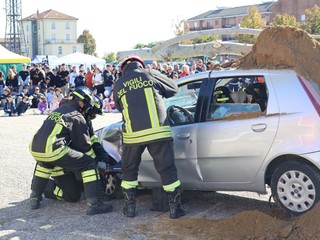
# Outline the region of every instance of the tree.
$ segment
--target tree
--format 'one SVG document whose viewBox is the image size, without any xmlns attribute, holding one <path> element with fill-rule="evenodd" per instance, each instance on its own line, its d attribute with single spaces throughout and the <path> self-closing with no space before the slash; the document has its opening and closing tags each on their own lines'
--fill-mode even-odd
<svg viewBox="0 0 320 240">
<path fill-rule="evenodd" d="M 240 25 L 243 28 L 259 29 L 263 29 L 265 26 L 265 22 L 262 18 L 260 13 L 259 12 L 258 8 L 254 6 L 255 7 L 250 7 L 248 11 L 248 16 L 243 18 L 243 19 Z M 236 38 L 239 42 L 244 43 L 254 44 L 256 42 L 256 38 L 258 37 L 254 36 L 245 34 L 243 35 L 238 35 Z"/>
<path fill-rule="evenodd" d="M 96 42 L 92 35 L 89 31 L 90 30 L 84 30 L 82 34 L 82 35 L 79 36 L 77 40 L 78 43 L 84 43 L 84 53 L 87 54 L 96 56 L 97 54 L 95 53 L 96 49 Z"/>
<path fill-rule="evenodd" d="M 116 60 L 116 53 L 112 52 L 109 53 L 104 55 L 103 58 L 103 60 L 104 58 L 106 62 L 110 63 L 111 62 L 115 62 Z"/>
<path fill-rule="evenodd" d="M 320 8 L 318 5 L 314 5 L 314 7 L 310 9 L 305 10 L 306 14 L 306 23 L 304 27 L 306 31 L 310 33 L 311 34 L 320 34 Z"/>
<path fill-rule="evenodd" d="M 288 26 L 297 27 L 298 25 L 297 21 L 295 17 L 296 16 L 285 14 L 277 14 L 272 21 L 271 20 L 270 26 L 274 27 L 281 26 Z"/>
</svg>

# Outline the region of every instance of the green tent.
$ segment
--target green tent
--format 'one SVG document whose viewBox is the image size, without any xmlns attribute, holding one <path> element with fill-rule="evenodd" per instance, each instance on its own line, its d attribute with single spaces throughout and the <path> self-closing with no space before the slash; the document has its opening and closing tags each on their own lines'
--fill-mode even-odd
<svg viewBox="0 0 320 240">
<path fill-rule="evenodd" d="M 22 70 L 22 65 L 25 64 L 29 65 L 31 61 L 32 60 L 28 57 L 25 57 L 21 55 L 11 52 L 1 45 L 0 46 L 0 70 L 5 74 L 3 75 L 7 76 L 8 69 L 15 65 L 18 72 Z"/>
</svg>

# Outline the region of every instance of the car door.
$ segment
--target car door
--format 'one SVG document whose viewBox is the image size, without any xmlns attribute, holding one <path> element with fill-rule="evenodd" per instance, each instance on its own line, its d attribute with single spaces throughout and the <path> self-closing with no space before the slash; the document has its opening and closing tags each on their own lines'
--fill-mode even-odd
<svg viewBox="0 0 320 240">
<path fill-rule="evenodd" d="M 229 187 L 234 188 L 239 183 L 248 183 L 253 181 L 274 140 L 277 130 L 279 118 L 277 114 L 268 114 L 268 106 L 265 112 L 257 114 L 255 107 L 260 106 L 256 103 L 240 104 L 235 103 L 232 110 L 226 110 L 231 113 L 216 118 L 212 111 L 211 107 L 212 103 L 207 103 L 206 117 L 198 124 L 197 131 L 197 154 L 200 167 L 200 171 L 204 182 L 226 183 L 231 184 Z M 214 91 L 214 85 L 207 88 L 207 94 L 212 96 L 210 101 L 213 101 Z M 269 91 L 268 98 L 268 105 L 275 101 L 273 91 Z M 271 83 L 267 76 L 260 76 L 265 82 L 266 86 L 272 89 Z M 233 110 L 239 108 L 243 108 L 238 112 Z M 226 107 L 233 104 L 224 103 Z M 228 189 L 227 184 L 222 188 Z"/>
</svg>

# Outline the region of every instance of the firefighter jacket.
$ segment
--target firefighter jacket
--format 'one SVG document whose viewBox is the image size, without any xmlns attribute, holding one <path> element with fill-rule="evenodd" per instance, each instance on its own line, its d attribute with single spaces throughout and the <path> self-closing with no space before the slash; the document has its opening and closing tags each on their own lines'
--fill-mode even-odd
<svg viewBox="0 0 320 240">
<path fill-rule="evenodd" d="M 37 161 L 50 162 L 60 159 L 62 157 L 71 149 L 84 153 L 94 158 L 95 156 L 91 146 L 91 142 L 87 124 L 84 117 L 80 112 L 80 108 L 76 101 L 68 101 L 50 114 L 33 138 L 30 145 L 30 153 Z"/>
<path fill-rule="evenodd" d="M 136 145 L 165 140 L 166 139 L 172 139 L 171 129 L 166 120 L 166 109 L 164 104 L 163 97 L 168 98 L 174 95 L 178 89 L 177 84 L 172 80 L 163 75 L 159 71 L 153 70 L 149 70 L 143 69 L 141 65 L 137 62 L 133 62 L 128 64 L 123 76 L 115 83 L 114 90 L 114 97 L 116 106 L 119 111 L 122 112 L 123 120 L 123 143 L 128 145 L 136 144 Z"/>
</svg>

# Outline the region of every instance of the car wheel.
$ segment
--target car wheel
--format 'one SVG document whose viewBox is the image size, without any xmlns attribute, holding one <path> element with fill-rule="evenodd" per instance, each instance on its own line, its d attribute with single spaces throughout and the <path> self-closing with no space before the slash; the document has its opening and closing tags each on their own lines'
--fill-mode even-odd
<svg viewBox="0 0 320 240">
<path fill-rule="evenodd" d="M 105 175 L 105 185 L 104 190 L 105 194 L 111 197 L 111 198 L 118 199 L 123 197 L 123 195 L 121 187 L 121 181 L 117 175 L 115 174 L 109 174 Z"/>
<path fill-rule="evenodd" d="M 304 213 L 313 208 L 320 198 L 320 175 L 318 170 L 311 166 L 301 162 L 295 161 L 290 161 L 284 163 L 278 167 L 275 171 L 272 176 L 271 183 L 271 189 L 272 193 L 275 203 L 281 207 L 285 211 L 291 215 L 298 216 Z"/>
</svg>

